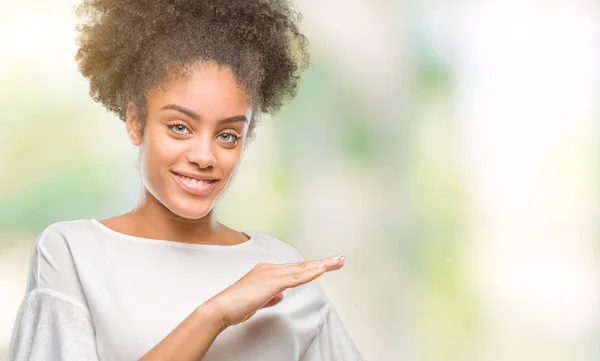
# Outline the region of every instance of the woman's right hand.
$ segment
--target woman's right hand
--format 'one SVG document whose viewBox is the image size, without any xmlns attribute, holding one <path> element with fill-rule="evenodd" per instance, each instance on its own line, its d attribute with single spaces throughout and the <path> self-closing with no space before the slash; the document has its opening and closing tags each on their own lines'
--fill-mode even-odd
<svg viewBox="0 0 600 361">
<path fill-rule="evenodd" d="M 217 313 L 217 317 L 221 317 L 225 328 L 234 325 L 241 323 L 249 319 L 260 309 L 274 306 L 283 300 L 283 290 L 304 284 L 317 278 L 326 272 L 340 269 L 344 266 L 345 256 L 336 260 L 331 258 L 321 260 L 296 263 L 280 264 L 259 263 L 245 275 L 233 284 L 207 301 L 202 305 Z"/>
</svg>

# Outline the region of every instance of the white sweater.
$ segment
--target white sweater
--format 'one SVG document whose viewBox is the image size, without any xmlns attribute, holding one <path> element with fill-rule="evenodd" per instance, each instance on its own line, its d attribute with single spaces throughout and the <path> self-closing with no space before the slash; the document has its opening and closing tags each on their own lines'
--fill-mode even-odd
<svg viewBox="0 0 600 361">
<path fill-rule="evenodd" d="M 9 361 L 56 361 L 61 360 L 136 361 L 163 339 L 198 306 L 235 282 L 260 262 L 275 263 L 301 262 L 305 260 L 294 247 L 265 233 L 244 231 L 251 239 L 238 245 L 228 246 L 189 244 L 172 241 L 148 239 L 125 235 L 112 230 L 93 219 L 53 223 L 39 235 L 32 249 L 26 293 L 17 315 L 9 350 Z M 284 292 L 284 300 L 276 306 L 258 311 L 250 320 L 228 328 L 218 336 L 202 361 L 365 361 L 351 340 L 332 305 L 316 280 Z"/>
</svg>

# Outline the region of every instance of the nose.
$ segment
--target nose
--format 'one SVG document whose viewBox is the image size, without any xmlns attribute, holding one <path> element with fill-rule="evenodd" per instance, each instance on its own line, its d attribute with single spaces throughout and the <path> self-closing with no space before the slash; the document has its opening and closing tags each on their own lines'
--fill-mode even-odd
<svg viewBox="0 0 600 361">
<path fill-rule="evenodd" d="M 213 149 L 213 145 L 210 139 L 203 138 L 193 142 L 190 142 L 190 146 L 187 152 L 187 160 L 191 163 L 197 164 L 201 168 L 207 168 L 211 166 L 214 166 L 217 162 Z"/>
</svg>

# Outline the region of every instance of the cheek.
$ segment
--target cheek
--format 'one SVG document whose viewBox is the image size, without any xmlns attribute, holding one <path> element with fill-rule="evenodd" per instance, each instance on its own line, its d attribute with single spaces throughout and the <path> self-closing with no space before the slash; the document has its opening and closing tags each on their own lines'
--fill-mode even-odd
<svg viewBox="0 0 600 361">
<path fill-rule="evenodd" d="M 145 139 L 140 151 L 140 163 L 143 180 L 147 188 L 158 189 L 165 180 L 163 179 L 167 174 L 171 165 L 175 163 L 182 157 L 184 150 L 181 143 L 173 140 L 168 137 L 159 135 L 155 135 Z"/>
<path fill-rule="evenodd" d="M 218 167 L 223 174 L 227 176 L 236 170 L 241 160 L 241 156 L 242 152 L 241 147 L 240 149 L 223 151 L 221 155 L 217 159 L 218 163 Z"/>
</svg>

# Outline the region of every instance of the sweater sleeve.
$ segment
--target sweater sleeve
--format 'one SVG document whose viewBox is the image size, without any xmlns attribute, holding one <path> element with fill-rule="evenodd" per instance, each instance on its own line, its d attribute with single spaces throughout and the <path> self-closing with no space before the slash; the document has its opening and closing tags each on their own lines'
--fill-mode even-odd
<svg viewBox="0 0 600 361">
<path fill-rule="evenodd" d="M 24 299 L 21 303 L 13 328 L 9 349 L 9 361 L 33 361 L 44 360 L 50 361 L 71 360 L 98 361 L 95 339 L 95 330 L 77 272 L 77 268 L 70 251 L 69 239 L 58 223 L 45 228 L 37 238 L 32 248 L 27 286 Z"/>
<path fill-rule="evenodd" d="M 322 324 L 317 334 L 312 341 L 302 361 L 366 361 L 357 349 L 342 323 L 340 318 L 336 310 L 331 302 L 327 301 L 327 310 Z"/>
<path fill-rule="evenodd" d="M 52 290 L 36 289 L 28 294 L 21 304 L 13 330 L 8 361 L 48 361 L 71 360 L 94 361 L 98 360 L 95 343 L 94 329 L 89 314 L 81 305 Z"/>
</svg>

